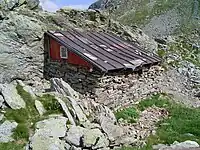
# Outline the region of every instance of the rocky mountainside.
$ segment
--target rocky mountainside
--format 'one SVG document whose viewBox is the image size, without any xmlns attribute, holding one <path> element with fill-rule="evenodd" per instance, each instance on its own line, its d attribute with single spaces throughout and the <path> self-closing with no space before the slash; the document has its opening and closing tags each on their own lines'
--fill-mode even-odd
<svg viewBox="0 0 200 150">
<path fill-rule="evenodd" d="M 189 28 L 190 29 L 199 28 L 200 5 L 200 0 L 186 0 L 182 1 L 176 0 L 139 0 L 141 1 L 135 0 L 100 0 L 93 4 L 89 8 L 95 9 L 99 9 L 107 11 L 111 16 L 120 22 L 127 25 L 136 25 L 143 29 L 144 32 L 150 36 L 155 37 L 160 37 L 182 32 Z"/>
<path fill-rule="evenodd" d="M 139 1 L 122 0 L 120 1 L 104 0 L 94 4 L 91 8 L 100 8 L 106 11 L 92 10 L 87 10 L 83 11 L 66 8 L 61 9 L 54 13 L 43 11 L 39 4 L 39 0 L 5 0 L 0 2 L 0 149 L 11 150 L 11 149 L 20 150 L 24 149 L 29 150 L 77 150 L 86 149 L 103 150 L 116 149 L 126 146 L 144 146 L 149 135 L 156 135 L 157 124 L 162 120 L 167 118 L 171 119 L 166 106 L 169 103 L 164 103 L 160 109 L 157 105 L 161 106 L 161 98 L 169 96 L 176 101 L 187 105 L 187 107 L 177 106 L 183 110 L 179 113 L 184 112 L 183 116 L 189 116 L 185 110 L 189 110 L 197 118 L 191 118 L 195 120 L 194 129 L 189 126 L 189 130 L 186 131 L 179 136 L 183 137 L 185 142 L 181 143 L 171 141 L 163 145 L 161 140 L 153 146 L 157 149 L 195 148 L 199 148 L 199 143 L 192 141 L 185 141 L 188 139 L 195 140 L 200 139 L 199 133 L 196 128 L 199 124 L 198 116 L 199 112 L 200 103 L 199 99 L 200 95 L 200 64 L 199 39 L 200 33 L 199 28 L 187 26 L 189 30 L 187 36 L 183 33 L 177 37 L 169 36 L 164 38 L 160 38 L 159 34 L 166 35 L 171 34 L 171 26 L 169 23 L 170 32 L 158 32 L 152 28 L 163 19 L 161 13 L 168 14 L 165 18 L 173 20 L 177 15 L 177 9 L 172 9 L 175 14 L 170 13 L 169 8 L 175 8 L 175 3 L 178 8 L 182 8 L 192 5 L 191 1 L 180 2 L 180 4 L 175 0 L 173 2 L 169 0 L 164 2 L 164 8 L 159 1 Z M 152 52 L 160 55 L 163 59 L 163 63 L 159 66 L 155 66 L 145 69 L 141 72 L 121 75 L 109 76 L 104 76 L 101 80 L 102 87 L 98 87 L 96 97 L 87 97 L 88 93 L 79 93 L 61 78 L 66 76 L 57 70 L 49 69 L 57 74 L 60 78 L 53 78 L 47 81 L 44 77 L 45 61 L 45 54 L 43 46 L 43 35 L 46 30 L 66 30 L 70 28 L 76 28 L 80 30 L 100 30 L 106 32 L 111 32 Z M 125 111 L 125 115 L 117 117 L 116 113 L 124 110 L 127 106 L 138 105 L 142 99 L 149 98 L 150 95 L 161 93 L 163 94 L 156 99 L 157 106 L 150 102 L 153 106 L 136 111 Z M 153 39 L 148 36 L 131 21 L 131 26 L 126 26 L 122 24 L 130 25 L 126 20 L 138 15 L 142 18 L 138 20 L 137 25 L 143 28 L 146 33 L 155 38 Z M 152 14 L 155 10 L 159 15 L 157 16 L 143 15 L 143 9 L 146 10 L 147 6 Z M 180 124 L 189 124 L 188 117 Z M 168 123 L 163 123 L 159 126 L 170 127 Z M 81 71 L 78 70 L 75 75 L 81 75 Z M 128 10 L 125 15 L 121 8 Z M 136 11 L 140 12 L 136 15 L 131 15 Z M 183 16 L 183 21 L 187 21 L 187 17 Z M 106 14 L 113 13 L 111 18 Z M 81 77 L 76 82 L 81 82 Z M 191 10 L 190 7 L 185 13 Z M 195 107 L 190 109 L 188 106 Z M 118 19 L 120 22 L 113 20 Z M 84 74 L 83 78 L 88 74 Z M 138 117 L 135 121 L 134 117 Z"/>
<path fill-rule="evenodd" d="M 110 15 L 110 17 L 116 20 L 125 25 L 133 27 L 140 27 L 145 34 L 154 39 L 158 42 L 158 49 L 157 53 L 165 60 L 166 64 L 170 64 L 175 67 L 178 67 L 180 72 L 186 75 L 184 70 L 188 70 L 192 67 L 198 68 L 200 65 L 200 16 L 200 0 L 185 0 L 183 1 L 175 0 L 119 0 L 99 0 L 92 5 L 88 8 L 95 9 L 99 9 L 104 12 Z M 195 69 L 196 71 L 200 72 Z"/>
<path fill-rule="evenodd" d="M 43 33 L 48 30 L 65 30 L 68 28 L 90 29 L 103 30 L 113 32 L 130 40 L 137 43 L 142 46 L 150 50 L 155 51 L 157 48 L 157 44 L 147 36 L 139 29 L 135 28 L 135 29 L 123 26 L 117 22 L 110 20 L 98 11 L 82 11 L 67 9 L 62 9 L 55 13 L 46 12 L 42 11 L 39 5 L 39 1 L 35 0 L 29 0 L 21 2 L 15 1 L 1 1 L 0 6 L 1 6 L 0 13 L 0 73 L 0 82 L 9 82 L 16 79 L 27 80 L 29 85 L 42 86 L 44 53 L 43 48 Z"/>
<path fill-rule="evenodd" d="M 56 13 L 44 12 L 38 7 L 39 1 L 35 0 L 33 3 L 31 0 L 26 2 L 18 3 L 18 1 L 9 1 L 5 5 L 1 0 L 0 7 L 1 5 L 0 14 L 0 47 L 1 51 L 0 56 L 0 82 L 11 81 L 15 79 L 30 80 L 29 84 L 38 84 L 42 83 L 40 79 L 43 77 L 43 62 L 44 58 L 43 53 L 43 33 L 48 30 L 65 30 L 72 27 L 82 29 L 93 29 L 109 31 L 116 33 L 120 36 L 123 36 L 130 40 L 135 42 L 151 50 L 157 50 L 157 44 L 147 36 L 143 34 L 141 30 L 137 29 L 132 29 L 128 27 L 123 26 L 117 22 L 111 21 L 98 11 L 82 11 L 66 9 L 62 9 Z"/>
</svg>

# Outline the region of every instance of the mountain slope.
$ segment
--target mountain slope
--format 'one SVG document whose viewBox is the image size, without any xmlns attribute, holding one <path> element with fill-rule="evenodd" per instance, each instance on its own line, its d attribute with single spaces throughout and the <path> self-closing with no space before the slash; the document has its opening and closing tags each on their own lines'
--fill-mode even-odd
<svg viewBox="0 0 200 150">
<path fill-rule="evenodd" d="M 178 0 L 123 0 L 119 1 L 109 0 L 100 0 L 90 6 L 89 8 L 96 9 L 101 9 L 108 12 L 113 18 L 126 25 L 136 25 L 143 29 L 148 35 L 153 37 L 170 35 L 178 32 L 185 27 L 195 26 L 191 28 L 200 27 L 196 26 L 199 22 L 198 17 L 200 14 L 199 8 L 200 10 L 199 0 L 186 0 L 182 1 Z"/>
<path fill-rule="evenodd" d="M 66 30 L 69 28 L 77 28 L 86 30 L 89 29 L 102 30 L 112 32 L 129 40 L 137 43 L 142 46 L 146 47 L 148 49 L 153 50 L 157 49 L 157 44 L 153 41 L 146 35 L 140 30 L 136 28 L 133 31 L 129 28 L 122 25 L 115 21 L 111 21 L 104 15 L 97 11 L 89 10 L 91 11 L 82 11 L 64 8 L 55 13 L 45 12 L 40 9 L 37 3 L 31 7 L 29 3 L 33 4 L 38 0 L 26 0 L 20 5 L 17 0 L 10 3 L 11 1 L 4 1 L 7 2 L 5 5 L 3 1 L 0 1 L 0 67 L 0 83 L 10 82 L 16 79 L 27 81 L 27 84 L 37 86 L 43 86 L 42 79 L 43 81 L 44 58 L 43 39 L 43 35 L 45 31 L 50 30 Z"/>
</svg>

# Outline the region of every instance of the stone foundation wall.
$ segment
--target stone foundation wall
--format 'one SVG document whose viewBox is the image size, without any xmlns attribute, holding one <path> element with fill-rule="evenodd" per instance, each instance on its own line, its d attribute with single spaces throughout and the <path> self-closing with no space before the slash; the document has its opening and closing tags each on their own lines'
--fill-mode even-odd
<svg viewBox="0 0 200 150">
<path fill-rule="evenodd" d="M 46 78 L 49 79 L 54 77 L 59 78 L 61 78 L 72 86 L 72 88 L 82 94 L 82 98 L 87 99 L 87 100 L 94 99 L 98 102 L 114 108 L 122 104 L 129 103 L 135 99 L 136 99 L 144 95 L 146 96 L 145 91 L 141 91 L 141 88 L 138 87 L 138 81 L 142 81 L 144 80 L 140 78 L 148 71 L 143 70 L 142 74 L 131 72 L 119 72 L 104 74 L 101 73 L 96 71 L 92 72 L 87 71 L 86 69 L 80 68 L 75 67 L 70 65 L 53 62 L 51 62 L 46 66 L 45 70 Z M 152 70 L 146 74 L 146 77 L 154 79 L 154 77 L 158 72 L 154 70 L 155 71 Z M 155 90 L 151 91 L 155 93 Z"/>
<path fill-rule="evenodd" d="M 177 100 L 183 101 L 187 103 L 187 99 L 194 98 L 194 93 L 191 89 L 186 83 L 187 81 L 187 77 L 180 75 L 177 71 L 172 68 L 165 72 L 162 67 L 158 66 L 153 66 L 150 68 L 142 69 L 142 72 L 136 72 L 138 73 L 130 72 L 121 72 L 105 74 L 101 74 L 98 72 L 89 72 L 82 68 L 73 67 L 66 64 L 54 63 L 49 63 L 46 67 L 45 71 L 47 79 L 54 77 L 61 78 L 72 86 L 72 88 L 81 93 L 81 98 L 89 101 L 92 99 L 99 103 L 103 104 L 113 109 L 116 109 L 122 106 L 130 105 L 131 103 L 135 103 L 139 100 L 145 98 L 150 95 L 156 93 L 161 93 L 161 92 L 170 94 L 175 96 L 178 95 Z"/>
<path fill-rule="evenodd" d="M 101 79 L 101 74 L 97 72 L 90 72 L 86 69 L 80 67 L 69 65 L 65 63 L 54 62 L 50 62 L 45 66 L 44 70 L 45 78 L 48 79 L 55 77 L 57 78 L 61 78 L 69 84 L 70 84 L 71 87 L 77 91 L 82 94 L 89 93 L 94 93 L 94 90 L 97 86 L 98 88 L 98 81 L 100 77 Z"/>
</svg>

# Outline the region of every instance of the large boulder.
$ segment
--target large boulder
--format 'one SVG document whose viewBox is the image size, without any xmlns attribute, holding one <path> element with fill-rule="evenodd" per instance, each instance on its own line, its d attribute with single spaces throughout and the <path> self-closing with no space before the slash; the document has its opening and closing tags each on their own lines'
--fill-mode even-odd
<svg viewBox="0 0 200 150">
<path fill-rule="evenodd" d="M 38 134 L 42 136 L 55 137 L 64 137 L 67 130 L 66 124 L 68 119 L 64 117 L 60 116 L 57 117 L 53 117 L 36 123 L 36 134 Z"/>
<path fill-rule="evenodd" d="M 39 8 L 40 1 L 38 0 L 1 0 L 0 3 L 1 9 L 8 10 L 12 10 L 16 8 L 22 6 L 20 5 L 26 4 L 27 7 L 32 10 L 35 9 Z"/>
<path fill-rule="evenodd" d="M 21 15 L 13 16 L 15 15 L 11 16 L 12 17 L 12 21 L 15 25 L 15 30 L 16 30 L 15 32 L 26 42 L 28 42 L 26 43 L 30 45 L 36 41 L 40 41 L 41 38 L 42 40 L 43 33 L 42 26 L 38 24 L 38 21 L 36 19 L 28 17 L 23 15 Z"/>
<path fill-rule="evenodd" d="M 59 138 L 53 137 L 45 137 L 37 134 L 35 135 L 31 138 L 30 146 L 31 150 L 65 150 L 65 146 L 63 140 L 62 142 Z"/>
<path fill-rule="evenodd" d="M 2 143 L 6 143 L 11 141 L 15 141 L 14 140 L 12 137 L 13 131 L 17 126 L 18 124 L 15 122 L 5 121 L 4 123 L 0 125 L 0 142 Z"/>
<path fill-rule="evenodd" d="M 58 79 L 59 78 L 53 78 L 50 80 L 51 84 L 51 88 L 52 90 L 57 92 L 65 96 L 69 96 L 75 98 L 79 98 L 79 94 L 73 89 L 72 89 L 70 85 L 64 81 L 63 80 L 62 78 Z"/>
<path fill-rule="evenodd" d="M 100 119 L 100 124 L 103 131 L 107 134 L 110 141 L 114 141 L 123 136 L 125 133 L 123 128 L 119 126 L 114 124 L 110 119 L 104 116 L 101 116 Z"/>
<path fill-rule="evenodd" d="M 81 139 L 86 131 L 88 131 L 84 128 L 79 126 L 72 126 L 67 133 L 66 137 L 65 138 L 66 142 L 70 144 L 78 147 L 81 146 Z"/>
<path fill-rule="evenodd" d="M 88 148 L 97 149 L 102 149 L 108 147 L 109 143 L 109 141 L 102 132 L 98 129 L 91 129 L 93 130 L 88 130 L 83 136 L 83 146 Z"/>
<path fill-rule="evenodd" d="M 89 121 L 88 120 L 82 109 L 79 104 L 78 105 L 77 99 L 75 99 L 71 97 L 67 96 L 69 97 L 67 97 L 70 102 L 71 105 L 73 109 L 75 114 L 74 114 L 78 120 L 80 124 L 81 123 Z"/>
<path fill-rule="evenodd" d="M 64 142 L 59 139 L 60 138 L 64 137 L 67 130 L 66 124 L 67 122 L 67 118 L 60 116 L 51 116 L 53 117 L 36 123 L 36 130 L 34 135 L 30 139 L 30 149 L 33 150 L 65 150 L 65 147 Z"/>
<path fill-rule="evenodd" d="M 16 89 L 16 86 L 12 84 L 0 84 L 0 92 L 3 96 L 6 103 L 13 109 L 19 109 L 24 108 L 26 107 L 26 103 L 24 101 L 18 93 Z"/>
<path fill-rule="evenodd" d="M 10 11 L 11 10 L 18 5 L 18 0 L 7 0 L 4 2 L 7 2 L 7 7 Z"/>
<path fill-rule="evenodd" d="M 76 124 L 73 117 L 72 116 L 67 105 L 66 104 L 61 98 L 57 97 L 56 98 L 58 102 L 62 108 L 65 114 L 69 120 L 70 124 L 72 125 L 76 125 Z"/>
</svg>

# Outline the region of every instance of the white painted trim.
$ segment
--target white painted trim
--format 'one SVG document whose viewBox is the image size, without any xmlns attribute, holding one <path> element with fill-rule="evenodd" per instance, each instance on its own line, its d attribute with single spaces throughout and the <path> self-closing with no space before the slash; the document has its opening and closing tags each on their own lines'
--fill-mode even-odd
<svg viewBox="0 0 200 150">
<path fill-rule="evenodd" d="M 66 47 L 64 46 L 60 46 L 60 58 L 64 59 L 68 59 L 68 52 Z M 62 49 L 65 49 L 66 53 L 66 57 L 63 57 L 62 54 Z"/>
</svg>

